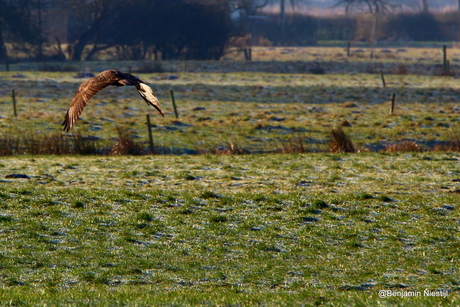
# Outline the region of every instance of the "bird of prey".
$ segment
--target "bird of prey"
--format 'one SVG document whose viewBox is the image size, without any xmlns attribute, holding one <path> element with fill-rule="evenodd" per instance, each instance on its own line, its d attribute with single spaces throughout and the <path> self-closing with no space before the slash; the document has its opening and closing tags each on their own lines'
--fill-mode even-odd
<svg viewBox="0 0 460 307">
<path fill-rule="evenodd" d="M 147 84 L 138 78 L 130 74 L 121 72 L 116 70 L 107 70 L 102 72 L 98 75 L 82 83 L 79 88 L 73 99 L 70 107 L 65 116 L 63 124 L 64 128 L 64 131 L 69 132 L 72 128 L 82 112 L 88 101 L 99 91 L 110 85 L 117 86 L 135 86 L 143 99 L 150 105 L 157 109 L 162 116 L 164 116 L 159 103 L 152 90 Z"/>
</svg>

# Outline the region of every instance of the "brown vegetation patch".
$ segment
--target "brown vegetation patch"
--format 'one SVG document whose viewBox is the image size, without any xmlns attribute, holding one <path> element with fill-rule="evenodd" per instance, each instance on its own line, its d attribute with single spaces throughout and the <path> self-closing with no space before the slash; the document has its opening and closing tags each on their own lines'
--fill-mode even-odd
<svg viewBox="0 0 460 307">
<path fill-rule="evenodd" d="M 460 137 L 458 136 L 454 136 L 451 140 L 445 143 L 437 145 L 434 146 L 433 151 L 460 151 Z"/>
<path fill-rule="evenodd" d="M 330 148 L 330 152 L 337 153 L 352 153 L 356 152 L 355 146 L 349 137 L 341 127 L 337 127 L 337 128 L 331 130 L 332 141 L 331 139 L 329 150 Z"/>
<path fill-rule="evenodd" d="M 145 154 L 144 146 L 138 142 L 136 142 L 132 136 L 133 131 L 127 130 L 117 127 L 118 138 L 119 138 L 115 145 L 114 145 L 109 153 L 111 155 L 136 155 Z"/>
<path fill-rule="evenodd" d="M 386 146 L 384 151 L 389 152 L 421 152 L 425 151 L 422 147 L 415 142 L 413 141 L 404 141 L 402 142 L 389 145 Z"/>
<path fill-rule="evenodd" d="M 223 146 L 216 148 L 210 151 L 214 154 L 230 154 L 234 155 L 241 154 L 246 154 L 250 153 L 246 150 L 241 148 L 234 142 L 229 142 L 224 146 Z"/>
<path fill-rule="evenodd" d="M 309 151 L 304 146 L 302 138 L 299 135 L 297 138 L 293 138 L 281 143 L 281 148 L 276 149 L 275 152 L 284 153 L 304 153 Z"/>
</svg>

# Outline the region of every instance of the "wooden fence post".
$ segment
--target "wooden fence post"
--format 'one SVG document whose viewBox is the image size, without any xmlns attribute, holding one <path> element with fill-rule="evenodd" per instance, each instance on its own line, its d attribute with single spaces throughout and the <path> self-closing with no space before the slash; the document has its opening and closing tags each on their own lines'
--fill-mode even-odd
<svg viewBox="0 0 460 307">
<path fill-rule="evenodd" d="M 13 106 L 14 116 L 17 117 L 16 99 L 15 95 L 15 91 L 13 88 L 12 93 L 12 100 Z"/>
<path fill-rule="evenodd" d="M 183 72 L 187 72 L 187 64 L 185 56 L 183 56 L 182 59 L 182 68 Z"/>
<path fill-rule="evenodd" d="M 393 92 L 392 96 L 391 105 L 390 113 L 392 116 L 394 112 L 395 102 L 395 95 Z"/>
<path fill-rule="evenodd" d="M 149 142 L 151 153 L 154 154 L 155 152 L 153 140 L 151 125 L 150 120 L 150 115 L 148 114 L 146 115 L 147 121 L 148 132 L 149 138 Z"/>
<path fill-rule="evenodd" d="M 448 68 L 447 59 L 447 46 L 445 45 L 443 45 L 443 63 L 444 73 L 446 73 Z"/>
<path fill-rule="evenodd" d="M 247 48 L 244 48 L 243 50 L 244 56 L 246 61 L 250 60 L 249 59 Z"/>
<path fill-rule="evenodd" d="M 174 95 L 173 90 L 170 90 L 170 96 L 173 106 L 176 119 L 177 118 L 179 118 L 176 105 Z"/>
<path fill-rule="evenodd" d="M 380 71 L 382 83 L 384 88 L 386 87 L 386 84 L 383 72 L 382 70 Z"/>
<path fill-rule="evenodd" d="M 246 48 L 243 49 L 243 50 L 246 62 L 247 61 L 251 61 L 252 59 L 252 48 L 250 47 Z"/>
</svg>

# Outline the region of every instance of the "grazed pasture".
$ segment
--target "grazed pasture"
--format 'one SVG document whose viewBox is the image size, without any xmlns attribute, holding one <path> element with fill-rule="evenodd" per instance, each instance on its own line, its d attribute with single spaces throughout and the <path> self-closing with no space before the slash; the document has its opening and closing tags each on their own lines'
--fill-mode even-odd
<svg viewBox="0 0 460 307">
<path fill-rule="evenodd" d="M 411 305 L 458 304 L 458 285 L 460 278 L 457 261 L 459 228 L 458 197 L 460 172 L 457 155 L 438 153 L 412 154 L 301 154 L 114 157 L 2 157 L 0 172 L 3 178 L 0 189 L 2 242 L 1 294 L 15 305 L 40 305 L 44 302 L 109 306 L 115 304 L 142 305 L 154 302 L 160 304 L 248 305 L 347 304 L 406 304 Z M 380 289 L 399 291 L 447 290 L 449 294 L 446 298 L 432 297 L 379 299 L 378 293 Z M 26 173 L 31 179 L 4 178 L 9 173 Z"/>
<path fill-rule="evenodd" d="M 255 154 L 239 155 L 51 156 L 18 155 L 0 158 L 0 302 L 5 305 L 86 305 L 90 306 L 201 305 L 412 305 L 458 305 L 460 274 L 458 267 L 460 166 L 458 152 L 371 152 L 379 145 L 411 140 L 424 144 L 457 139 L 459 130 L 457 102 L 459 84 L 454 76 L 387 74 L 387 88 L 382 88 L 380 75 L 359 71 L 337 71 L 319 75 L 297 70 L 301 63 L 284 63 L 288 71 L 278 72 L 268 61 L 249 65 L 272 67 L 273 71 L 214 71 L 231 63 L 207 63 L 187 63 L 186 71 L 182 71 L 183 62 L 166 72 L 137 74 L 152 85 L 167 112 L 165 119 L 155 115 L 132 88 L 107 89 L 91 101 L 77 125 L 77 130 L 108 144 L 116 143 L 116 126 L 128 127 L 139 142 L 147 142 L 145 115 L 149 110 L 154 123 L 155 144 L 160 147 L 224 153 L 230 143 Z M 72 78 L 77 72 L 43 72 L 24 70 L 0 73 L 0 136 L 57 133 L 71 98 L 82 79 Z M 354 154 L 310 153 L 279 154 L 273 153 L 300 139 L 307 150 L 327 150 L 328 132 L 345 121 L 350 124 L 343 127 L 362 152 Z M 396 294 L 422 292 L 418 297 L 379 297 L 379 290 L 391 290 Z M 179 121 L 174 118 L 168 95 L 174 89 L 180 112 Z M 19 117 L 13 117 L 10 96 L 13 87 L 17 92 Z M 389 115 L 389 100 L 392 93 L 397 95 L 397 113 Z M 447 297 L 425 296 L 424 290 L 438 291 Z M 356 68 L 370 64 L 355 56 Z M 95 69 L 108 63 L 87 63 Z M 29 178 L 14 178 L 13 174 L 24 174 Z M 319 61 L 325 68 L 332 64 Z"/>
<path fill-rule="evenodd" d="M 301 138 L 309 150 L 315 151 L 326 143 L 328 134 L 334 126 L 343 125 L 354 141 L 362 150 L 370 150 L 383 144 L 407 140 L 416 141 L 426 144 L 455 139 L 458 133 L 458 116 L 460 109 L 457 105 L 459 85 L 455 77 L 404 75 L 386 75 L 387 88 L 383 88 L 379 74 L 333 74 L 317 75 L 302 73 L 274 73 L 252 72 L 212 73 L 175 72 L 142 74 L 138 75 L 152 84 L 167 114 L 164 119 L 153 112 L 140 98 L 133 88 L 110 88 L 100 92 L 90 102 L 77 123 L 75 131 L 99 139 L 106 144 L 113 144 L 117 126 L 130 129 L 137 141 L 148 143 L 145 113 L 151 112 L 155 145 L 164 148 L 190 149 L 202 152 L 213 152 L 217 149 L 225 150 L 231 142 L 250 152 L 264 152 L 279 151 L 283 145 Z M 27 78 L 15 78 L 16 72 L 2 72 L 0 88 L 0 102 L 2 134 L 13 135 L 33 133 L 42 134 L 52 134 L 59 130 L 65 113 L 75 92 L 82 80 L 73 78 L 74 72 L 21 72 Z M 12 117 L 11 89 L 16 89 L 19 117 Z M 179 111 L 179 120 L 176 120 L 169 98 L 169 89 L 174 91 Z M 393 116 L 389 115 L 391 95 L 396 93 L 396 110 Z"/>
</svg>

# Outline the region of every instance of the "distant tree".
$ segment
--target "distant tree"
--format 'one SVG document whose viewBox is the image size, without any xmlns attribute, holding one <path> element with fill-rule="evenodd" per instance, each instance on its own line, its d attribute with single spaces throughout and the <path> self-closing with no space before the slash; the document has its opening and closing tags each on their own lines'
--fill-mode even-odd
<svg viewBox="0 0 460 307">
<path fill-rule="evenodd" d="M 280 4 L 280 18 L 281 28 L 284 29 L 286 21 L 286 12 L 285 14 L 286 9 L 285 8 L 286 4 L 286 0 L 279 0 Z M 301 2 L 304 2 L 308 0 L 289 0 L 292 10 L 294 11 L 296 6 Z"/>
<path fill-rule="evenodd" d="M 31 9 L 33 4 L 33 0 L 0 0 L 0 61 L 3 62 L 7 61 L 7 51 L 5 43 L 7 41 L 11 43 L 20 44 L 28 43 L 37 46 L 37 43 L 40 42 L 40 35 L 39 30 L 31 14 Z"/>
<path fill-rule="evenodd" d="M 154 46 L 155 50 L 161 53 L 163 59 L 175 59 L 183 56 L 189 59 L 219 59 L 223 52 L 226 42 L 232 34 L 232 24 L 230 19 L 228 7 L 218 3 L 206 3 L 188 0 L 190 1 L 158 1 L 157 5 L 151 19 L 148 27 L 155 30 L 150 36 L 149 45 Z"/>
<path fill-rule="evenodd" d="M 394 1 L 390 0 L 338 0 L 334 6 L 345 6 L 345 11 L 347 15 L 352 8 L 366 7 L 371 14 L 379 14 L 386 13 L 390 9 L 395 6 Z"/>
<path fill-rule="evenodd" d="M 379 23 L 379 16 L 386 13 L 397 5 L 393 3 L 393 0 L 339 0 L 336 2 L 336 6 L 345 5 L 345 12 L 347 16 L 352 8 L 359 8 L 364 6 L 369 12 L 369 13 L 373 15 L 373 23 L 371 26 L 371 31 L 369 39 L 373 43 L 375 43 L 376 34 Z"/>
<path fill-rule="evenodd" d="M 155 6 L 155 1 L 143 0 L 119 0 L 113 1 L 109 3 L 105 3 L 109 15 L 101 16 L 102 22 L 97 27 L 92 37 L 91 47 L 85 57 L 86 60 L 90 60 L 99 51 L 116 46 L 118 51 L 117 56 L 121 59 L 143 59 L 145 55 L 145 48 L 143 48 L 151 35 L 157 31 L 162 31 L 159 29 L 153 29 L 149 26 L 150 20 L 154 18 L 151 13 Z"/>
<path fill-rule="evenodd" d="M 419 0 L 420 5 L 421 9 L 422 12 L 427 13 L 429 11 L 429 7 L 428 0 Z M 458 0 L 459 1 L 460 3 L 460 0 Z"/>
<path fill-rule="evenodd" d="M 90 52 L 90 55 L 95 53 L 99 47 L 98 45 L 102 28 L 108 24 L 110 19 L 117 14 L 115 8 L 122 0 L 95 0 L 91 1 L 71 0 L 67 0 L 65 5 L 75 23 L 72 25 L 75 31 L 69 35 L 69 59 L 78 61 L 86 59 L 89 57 L 84 58 L 84 51 L 86 46 L 93 44 L 93 48 Z M 114 31 L 118 31 L 119 27 L 112 30 Z"/>
<path fill-rule="evenodd" d="M 120 59 L 144 59 L 149 52 L 161 55 L 163 59 L 175 59 L 183 57 L 191 59 L 218 59 L 222 54 L 227 40 L 232 32 L 232 25 L 229 14 L 229 7 L 220 1 L 206 0 L 176 0 L 172 1 L 156 0 L 95 0 L 91 2 L 84 3 L 79 0 L 71 0 L 75 10 L 80 6 L 80 10 L 74 12 L 79 22 L 73 25 L 74 33 L 71 37 L 72 41 L 70 58 L 74 60 L 91 59 L 98 51 L 115 46 Z M 84 52 L 86 46 L 91 46 L 88 52 Z"/>
<path fill-rule="evenodd" d="M 385 31 L 389 36 L 397 38 L 409 39 L 417 41 L 441 41 L 449 39 L 449 35 L 444 33 L 441 28 L 441 24 L 436 20 L 434 16 L 429 13 L 420 12 L 416 14 L 412 13 L 404 13 L 392 15 L 386 25 Z"/>
</svg>

